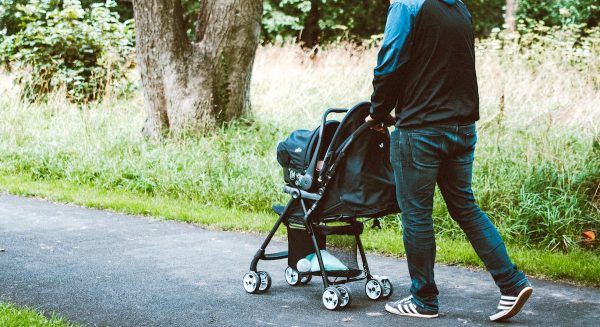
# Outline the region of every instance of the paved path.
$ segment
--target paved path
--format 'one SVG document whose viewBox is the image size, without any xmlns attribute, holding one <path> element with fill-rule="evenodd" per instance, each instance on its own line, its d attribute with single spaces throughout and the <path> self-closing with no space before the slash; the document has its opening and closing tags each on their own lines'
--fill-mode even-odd
<svg viewBox="0 0 600 327">
<path fill-rule="evenodd" d="M 385 312 L 383 302 L 372 302 L 365 297 L 362 281 L 350 284 L 353 294 L 353 306 L 342 311 L 329 312 L 320 304 L 321 282 L 315 278 L 309 286 L 290 288 L 283 278 L 284 261 L 272 261 L 261 266 L 273 275 L 273 286 L 268 293 L 260 295 L 246 294 L 241 285 L 241 278 L 248 268 L 250 259 L 262 238 L 257 235 L 206 230 L 190 224 L 125 215 L 58 204 L 0 194 L 0 247 L 6 250 L 0 253 L 0 301 L 9 301 L 59 313 L 74 322 L 105 326 L 331 326 L 442 326 L 495 325 L 487 321 L 487 315 L 495 307 L 498 293 L 487 273 L 454 267 L 439 266 L 436 271 L 441 294 L 441 318 L 427 321 L 394 316 Z M 598 326 L 600 319 L 600 290 L 534 280 L 534 295 L 521 314 L 514 318 L 511 326 Z M 390 276 L 396 289 L 394 299 L 404 295 L 409 281 L 405 261 L 370 254 L 369 259 L 374 273 Z M 285 249 L 285 242 L 275 242 L 275 249 Z"/>
</svg>

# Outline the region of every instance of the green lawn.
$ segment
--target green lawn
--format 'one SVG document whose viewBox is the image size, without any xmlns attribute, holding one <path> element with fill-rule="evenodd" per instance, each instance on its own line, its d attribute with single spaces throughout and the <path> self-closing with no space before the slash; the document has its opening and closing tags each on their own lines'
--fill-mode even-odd
<svg viewBox="0 0 600 327">
<path fill-rule="evenodd" d="M 24 307 L 19 307 L 12 304 L 4 303 L 0 302 L 0 326 L 5 327 L 59 327 L 76 326 L 76 325 L 69 323 L 62 318 L 59 318 L 53 315 L 49 318 L 34 310 Z"/>
<path fill-rule="evenodd" d="M 250 213 L 239 210 L 202 205 L 194 201 L 165 197 L 144 195 L 139 193 L 107 191 L 88 186 L 78 185 L 63 181 L 37 181 L 21 176 L 0 176 L 0 190 L 19 195 L 40 197 L 55 201 L 78 204 L 86 207 L 107 209 L 132 214 L 138 214 L 201 224 L 207 227 L 228 230 L 248 231 L 263 233 L 270 229 L 276 217 L 270 213 Z M 585 285 L 600 287 L 600 256 L 589 251 L 579 250 L 572 250 L 566 253 L 517 246 L 508 244 L 508 249 L 515 263 L 529 275 L 545 279 L 562 280 Z M 367 229 L 363 241 L 367 250 L 392 256 L 402 256 L 404 252 L 401 239 L 401 234 L 397 229 L 388 227 L 381 230 Z M 438 262 L 480 267 L 481 263 L 468 243 L 464 241 L 438 237 Z M 281 237 L 284 231 L 280 230 Z"/>
</svg>

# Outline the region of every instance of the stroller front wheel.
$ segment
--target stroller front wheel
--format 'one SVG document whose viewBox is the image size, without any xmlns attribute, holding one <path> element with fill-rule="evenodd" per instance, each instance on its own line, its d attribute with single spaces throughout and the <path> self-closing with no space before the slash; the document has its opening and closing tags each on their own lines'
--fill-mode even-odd
<svg viewBox="0 0 600 327">
<path fill-rule="evenodd" d="M 376 300 L 380 299 L 383 295 L 383 287 L 381 283 L 378 280 L 374 279 L 370 279 L 366 282 L 365 287 L 365 292 L 368 297 L 372 300 Z"/>
<path fill-rule="evenodd" d="M 322 301 L 327 310 L 335 310 L 340 307 L 340 306 L 342 302 L 342 296 L 339 290 L 335 287 L 327 287 L 323 293 L 322 297 Z"/>
<path fill-rule="evenodd" d="M 259 292 L 264 292 L 268 290 L 271 286 L 272 281 L 269 273 L 265 271 L 259 271 L 258 273 L 260 280 Z"/>
<path fill-rule="evenodd" d="M 383 290 L 382 298 L 389 298 L 393 293 L 393 286 L 389 279 L 387 278 L 382 278 L 380 282 L 381 282 Z"/>
</svg>

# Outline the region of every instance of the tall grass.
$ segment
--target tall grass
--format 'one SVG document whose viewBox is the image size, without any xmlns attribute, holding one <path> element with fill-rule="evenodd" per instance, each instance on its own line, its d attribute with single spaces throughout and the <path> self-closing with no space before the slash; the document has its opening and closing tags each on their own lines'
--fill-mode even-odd
<svg viewBox="0 0 600 327">
<path fill-rule="evenodd" d="M 279 191 L 282 183 L 281 172 L 274 155 L 275 144 L 295 128 L 314 128 L 322 111 L 329 107 L 347 106 L 369 98 L 371 73 L 376 54 L 374 49 L 362 50 L 343 45 L 321 50 L 315 58 L 291 46 L 269 46 L 260 48 L 256 58 L 252 87 L 253 116 L 246 121 L 235 123 L 212 136 L 166 140 L 160 143 L 147 142 L 140 133 L 144 118 L 139 94 L 128 100 L 109 99 L 102 103 L 82 108 L 73 107 L 57 95 L 44 104 L 22 103 L 4 76 L 0 106 L 0 175 L 20 174 L 35 180 L 65 181 L 115 192 L 124 191 L 195 201 L 203 204 L 256 212 L 267 211 L 273 202 L 284 201 L 285 197 Z M 590 56 L 584 58 L 587 70 L 565 59 L 560 48 L 550 46 L 535 56 L 490 39 L 478 45 L 478 71 L 481 99 L 480 135 L 475 166 L 474 188 L 480 204 L 497 224 L 509 243 L 524 244 L 542 248 L 567 250 L 579 244 L 581 231 L 589 229 L 600 231 L 600 82 L 600 52 L 596 43 Z M 462 238 L 459 228 L 449 217 L 439 194 L 435 200 L 434 216 L 438 233 L 447 237 Z M 396 226 L 392 218 L 388 225 Z"/>
</svg>

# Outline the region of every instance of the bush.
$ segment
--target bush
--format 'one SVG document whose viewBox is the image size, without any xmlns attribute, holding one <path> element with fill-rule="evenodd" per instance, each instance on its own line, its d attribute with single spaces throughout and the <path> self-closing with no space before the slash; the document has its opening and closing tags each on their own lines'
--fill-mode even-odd
<svg viewBox="0 0 600 327">
<path fill-rule="evenodd" d="M 466 2 L 466 4 L 472 15 L 472 21 L 474 33 L 476 37 L 483 37 L 488 36 L 493 29 L 502 27 L 504 23 L 504 7 L 506 3 L 506 0 L 474 0 Z"/>
<path fill-rule="evenodd" d="M 339 0 L 266 0 L 264 4 L 264 13 L 262 23 L 263 30 L 262 37 L 265 42 L 280 42 L 289 38 L 306 41 L 324 43 L 346 40 L 360 42 L 374 35 L 383 33 L 387 15 L 388 0 L 367 0 L 359 2 L 343 2 Z M 311 31 L 317 31 L 313 40 L 307 40 L 311 37 L 301 36 Z"/>
<path fill-rule="evenodd" d="M 280 41 L 288 39 L 299 39 L 300 34 L 317 29 L 320 43 L 325 43 L 343 40 L 356 41 L 360 42 L 371 37 L 383 33 L 389 0 L 369 0 L 357 2 L 342 2 L 338 0 L 266 0 L 264 6 L 262 39 L 267 42 Z M 547 26 L 562 26 L 584 24 L 589 27 L 597 26 L 600 21 L 600 6 L 596 0 L 562 0 L 549 2 L 540 0 L 518 0 L 517 18 L 524 22 L 531 22 L 530 26 L 536 26 L 540 20 Z M 472 15 L 473 29 L 476 37 L 481 38 L 488 36 L 494 28 L 501 28 L 504 23 L 504 15 L 506 0 L 474 0 L 465 2 Z"/>
<path fill-rule="evenodd" d="M 58 9 L 51 0 L 31 0 L 25 5 L 15 6 L 23 28 L 12 35 L 6 35 L 0 38 L 0 61 L 5 63 L 9 69 L 15 68 L 17 82 L 22 86 L 23 96 L 30 100 L 44 99 L 46 95 L 60 89 L 64 89 L 70 101 L 79 103 L 97 100 L 111 91 L 126 92 L 132 87 L 126 79 L 127 70 L 132 64 L 134 37 L 133 21 L 120 22 L 118 14 L 110 10 L 116 3 L 112 0 L 102 4 L 93 4 L 85 11 L 78 0 L 65 0 Z"/>
<path fill-rule="evenodd" d="M 28 17 L 22 17 L 22 16 L 18 8 L 19 7 L 27 4 L 28 0 L 3 0 L 0 4 L 0 28 L 1 26 L 0 33 L 7 35 L 12 35 L 23 29 L 27 22 L 26 19 Z"/>
<path fill-rule="evenodd" d="M 28 4 L 31 0 L 2 0 L 0 3 L 0 27 L 0 31 L 5 35 L 12 35 L 24 29 L 27 25 L 29 16 L 23 16 L 19 8 L 21 6 Z M 115 11 L 119 14 L 121 21 L 124 21 L 133 18 L 132 2 L 126 2 L 120 1 L 110 10 Z M 104 0 L 80 0 L 83 9 L 90 9 L 94 3 L 104 3 Z M 63 0 L 52 0 L 47 2 L 47 3 L 51 9 L 59 9 L 63 7 Z M 191 0 L 183 0 L 186 1 L 193 1 Z"/>
<path fill-rule="evenodd" d="M 575 24 L 584 24 L 589 27 L 596 27 L 600 21 L 600 6 L 597 0 L 563 0 L 553 1 L 531 0 L 518 0 L 518 10 L 517 17 L 523 21 L 531 21 L 536 22 L 543 21 L 546 26 L 555 26 Z"/>
<path fill-rule="evenodd" d="M 263 28 L 262 38 L 265 42 L 279 42 L 292 38 L 297 39 L 301 33 L 311 28 L 309 17 L 312 14 L 317 16 L 315 22 L 320 32 L 320 41 L 325 43 L 334 41 L 347 40 L 358 42 L 368 39 L 375 35 L 382 34 L 387 16 L 388 0 L 370 0 L 359 2 L 347 2 L 319 0 L 267 0 L 264 4 L 264 12 L 262 24 Z M 482 37 L 488 35 L 493 28 L 502 26 L 504 21 L 503 14 L 503 7 L 506 0 L 474 0 L 467 3 L 468 8 L 471 12 L 473 17 L 473 26 L 476 37 Z M 318 6 L 316 13 L 310 13 L 313 6 Z"/>
</svg>

